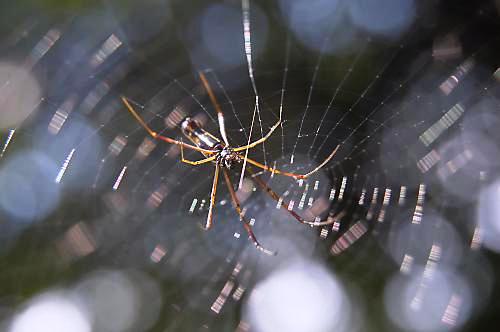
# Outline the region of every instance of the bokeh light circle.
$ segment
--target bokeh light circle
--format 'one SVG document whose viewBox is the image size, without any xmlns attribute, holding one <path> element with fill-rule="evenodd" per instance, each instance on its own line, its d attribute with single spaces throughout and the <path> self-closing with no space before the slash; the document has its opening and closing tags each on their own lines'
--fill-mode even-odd
<svg viewBox="0 0 500 332">
<path fill-rule="evenodd" d="M 297 332 L 302 331 L 331 331 L 332 326 L 336 326 L 336 331 L 343 331 L 350 315 L 350 305 L 341 283 L 322 266 L 314 263 L 304 261 L 295 263 L 275 271 L 255 287 L 246 305 L 247 318 L 256 331 L 262 332 L 279 331 Z"/>
</svg>

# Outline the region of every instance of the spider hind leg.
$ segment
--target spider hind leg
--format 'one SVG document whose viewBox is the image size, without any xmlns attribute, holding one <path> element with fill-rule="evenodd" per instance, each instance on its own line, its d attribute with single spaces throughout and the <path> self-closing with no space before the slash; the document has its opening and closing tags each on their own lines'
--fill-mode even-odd
<svg viewBox="0 0 500 332">
<path fill-rule="evenodd" d="M 257 249 L 268 255 L 274 256 L 277 255 L 277 252 L 269 250 L 262 246 L 257 239 L 249 223 L 243 214 L 240 203 L 233 188 L 233 184 L 231 180 L 228 172 L 226 169 L 222 169 L 224 176 L 225 181 L 228 188 L 233 205 L 239 215 L 240 221 L 242 222 L 243 226 L 249 237 Z"/>
</svg>

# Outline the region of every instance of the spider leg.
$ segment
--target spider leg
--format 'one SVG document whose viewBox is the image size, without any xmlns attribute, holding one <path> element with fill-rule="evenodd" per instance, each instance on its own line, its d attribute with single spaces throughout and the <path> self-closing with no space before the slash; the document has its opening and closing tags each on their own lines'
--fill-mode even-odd
<svg viewBox="0 0 500 332">
<path fill-rule="evenodd" d="M 203 72 L 199 71 L 199 76 L 206 91 L 217 113 L 220 133 L 226 145 L 229 146 L 229 142 L 227 136 L 225 128 L 224 116 L 221 108 L 208 82 Z"/>
<path fill-rule="evenodd" d="M 248 171 L 252 176 L 252 180 L 265 192 L 274 200 L 281 203 L 280 207 L 286 211 L 300 223 L 308 225 L 317 227 L 318 226 L 324 226 L 332 224 L 340 219 L 345 216 L 345 211 L 343 211 L 334 216 L 329 217 L 326 221 L 308 221 L 303 218 L 298 214 L 292 210 L 288 210 L 289 203 L 282 199 L 281 198 L 281 202 L 278 194 L 269 186 L 254 172 L 249 168 Z"/>
<path fill-rule="evenodd" d="M 337 146 L 329 156 L 319 165 L 311 171 L 305 174 L 300 174 L 289 172 L 282 171 L 278 169 L 270 167 L 267 166 L 260 163 L 249 158 L 247 158 L 246 157 L 247 162 L 255 166 L 270 172 L 273 173 L 282 175 L 290 177 L 297 179 L 304 179 L 315 173 L 320 170 L 323 166 L 331 160 L 336 153 L 340 146 L 338 144 Z M 246 159 L 241 154 L 240 156 L 241 159 Z"/>
<path fill-rule="evenodd" d="M 244 216 L 242 212 L 241 206 L 239 201 L 234 190 L 232 181 L 231 180 L 229 174 L 227 170 L 223 168 L 223 172 L 225 181 L 230 194 L 231 199 L 234 207 L 239 215 L 240 220 L 253 243 L 257 249 L 269 255 L 276 255 L 277 253 L 273 251 L 267 249 L 260 245 L 249 223 Z"/>
<path fill-rule="evenodd" d="M 252 148 L 256 146 L 265 142 L 273 133 L 276 129 L 281 123 L 281 117 L 271 128 L 269 132 L 263 137 L 254 142 L 251 143 L 247 145 L 238 147 L 233 150 L 237 152 Z"/>
<path fill-rule="evenodd" d="M 212 227 L 213 213 L 215 203 L 217 188 L 218 181 L 220 170 L 220 166 L 216 163 L 215 170 L 211 194 L 210 199 L 210 204 L 206 222 L 204 229 L 207 230 L 211 228 Z"/>
<path fill-rule="evenodd" d="M 182 162 L 195 166 L 209 162 L 214 160 L 215 158 L 215 156 L 213 156 L 208 158 L 196 161 L 193 161 L 185 159 L 181 159 Z"/>
<path fill-rule="evenodd" d="M 195 161 L 188 160 L 184 158 L 184 152 L 183 145 L 180 145 L 181 153 L 181 161 L 188 164 L 196 166 L 202 164 L 215 160 L 217 156 L 215 155 L 216 156 L 207 157 L 207 158 Z"/>
<path fill-rule="evenodd" d="M 162 140 L 168 143 L 181 146 L 190 149 L 201 152 L 207 154 L 213 154 L 216 152 L 209 150 L 200 148 L 196 146 L 184 143 L 180 141 L 164 136 L 160 135 L 151 129 L 146 123 L 134 109 L 126 98 L 123 95 L 121 98 L 127 109 L 134 117 L 138 121 L 141 126 L 145 128 L 149 135 L 155 139 Z"/>
</svg>

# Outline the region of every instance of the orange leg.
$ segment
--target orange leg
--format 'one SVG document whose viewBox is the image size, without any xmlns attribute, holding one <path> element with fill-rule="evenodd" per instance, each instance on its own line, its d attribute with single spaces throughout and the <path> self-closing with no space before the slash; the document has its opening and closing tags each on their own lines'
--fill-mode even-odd
<svg viewBox="0 0 500 332">
<path fill-rule="evenodd" d="M 181 154 L 181 161 L 188 164 L 195 166 L 209 162 L 213 161 L 215 160 L 217 156 L 213 156 L 203 159 L 195 161 L 189 160 L 184 158 L 184 154 L 183 145 L 180 146 Z"/>
<path fill-rule="evenodd" d="M 332 224 L 342 218 L 346 213 L 343 211 L 332 217 L 327 219 L 326 221 L 308 221 L 304 219 L 298 214 L 292 210 L 288 210 L 289 203 L 283 199 L 280 201 L 280 196 L 275 192 L 258 176 L 250 168 L 246 170 L 252 175 L 252 180 L 265 192 L 273 199 L 278 202 L 281 202 L 280 207 L 286 211 L 300 223 L 312 226 L 324 226 Z"/>
<path fill-rule="evenodd" d="M 160 135 L 151 129 L 134 109 L 126 98 L 122 96 L 121 98 L 127 109 L 141 125 L 141 126 L 145 128 L 149 135 L 155 139 L 162 140 L 168 143 L 178 145 L 182 147 L 201 152 L 207 154 L 215 154 L 216 152 L 209 150 L 203 149 L 193 145 L 187 144 L 177 140 L 164 136 Z"/>
<path fill-rule="evenodd" d="M 255 166 L 270 172 L 273 173 L 282 175 L 290 177 L 297 179 L 304 179 L 315 173 L 321 169 L 326 163 L 331 160 L 336 153 L 339 148 L 339 144 L 328 157 L 319 165 L 316 168 L 309 172 L 305 174 L 300 174 L 289 172 L 282 171 L 278 169 L 270 167 L 267 166 L 260 163 L 249 158 L 247 158 L 246 157 L 247 162 Z M 242 160 L 246 158 L 241 155 L 239 155 Z"/>
<path fill-rule="evenodd" d="M 221 108 L 203 72 L 199 72 L 199 76 L 206 91 L 217 113 L 220 133 L 226 145 L 229 146 L 229 142 L 227 136 L 225 128 L 224 116 Z"/>
<path fill-rule="evenodd" d="M 246 150 L 254 147 L 265 142 L 273 133 L 276 129 L 281 123 L 281 117 L 271 128 L 267 134 L 263 137 L 254 142 L 251 143 L 247 145 L 238 147 L 233 150 L 236 151 L 236 152 Z"/>
<path fill-rule="evenodd" d="M 228 188 L 233 205 L 239 215 L 240 220 L 253 243 L 257 249 L 269 255 L 276 255 L 277 253 L 273 251 L 267 249 L 260 245 L 249 223 L 244 216 L 242 212 L 241 206 L 234 190 L 232 181 L 231 180 L 229 174 L 227 170 L 223 168 L 222 170 L 224 175 L 225 181 Z"/>
<path fill-rule="evenodd" d="M 220 171 L 220 167 L 217 163 L 215 166 L 215 171 L 210 199 L 210 204 L 206 222 L 204 229 L 207 230 L 211 228 L 212 227 L 213 213 L 214 208 L 215 204 L 217 188 L 218 180 Z"/>
</svg>

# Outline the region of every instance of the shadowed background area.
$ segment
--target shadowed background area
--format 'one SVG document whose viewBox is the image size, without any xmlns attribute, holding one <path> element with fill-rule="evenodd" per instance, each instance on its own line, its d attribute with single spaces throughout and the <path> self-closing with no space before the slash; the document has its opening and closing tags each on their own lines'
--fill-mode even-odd
<svg viewBox="0 0 500 332">
<path fill-rule="evenodd" d="M 497 331 L 500 284 L 500 224 L 499 65 L 500 1 L 361 0 L 189 1 L 68 1 L 44 0 L 0 4 L 0 330 L 9 332 L 244 331 Z M 210 203 L 214 164 L 191 165 L 182 162 L 180 147 L 153 138 L 128 110 L 121 98 L 125 97 L 136 112 L 158 134 L 186 141 L 178 125 L 188 115 L 211 134 L 220 137 L 217 111 L 199 77 L 202 72 L 223 111 L 227 135 L 232 147 L 242 146 L 263 137 L 280 117 L 283 121 L 265 143 L 248 150 L 248 158 L 288 172 L 305 173 L 315 168 L 338 146 L 337 154 L 318 172 L 302 181 L 249 166 L 240 183 L 241 164 L 229 170 L 244 215 L 261 245 L 279 254 L 269 257 L 252 245 L 220 176 L 211 230 L 203 230 Z M 291 210 L 309 221 L 328 221 L 328 225 L 313 227 L 296 222 Z M 203 159 L 197 151 L 184 150 L 186 159 Z M 274 199 L 259 187 L 262 182 L 276 192 Z"/>
</svg>

